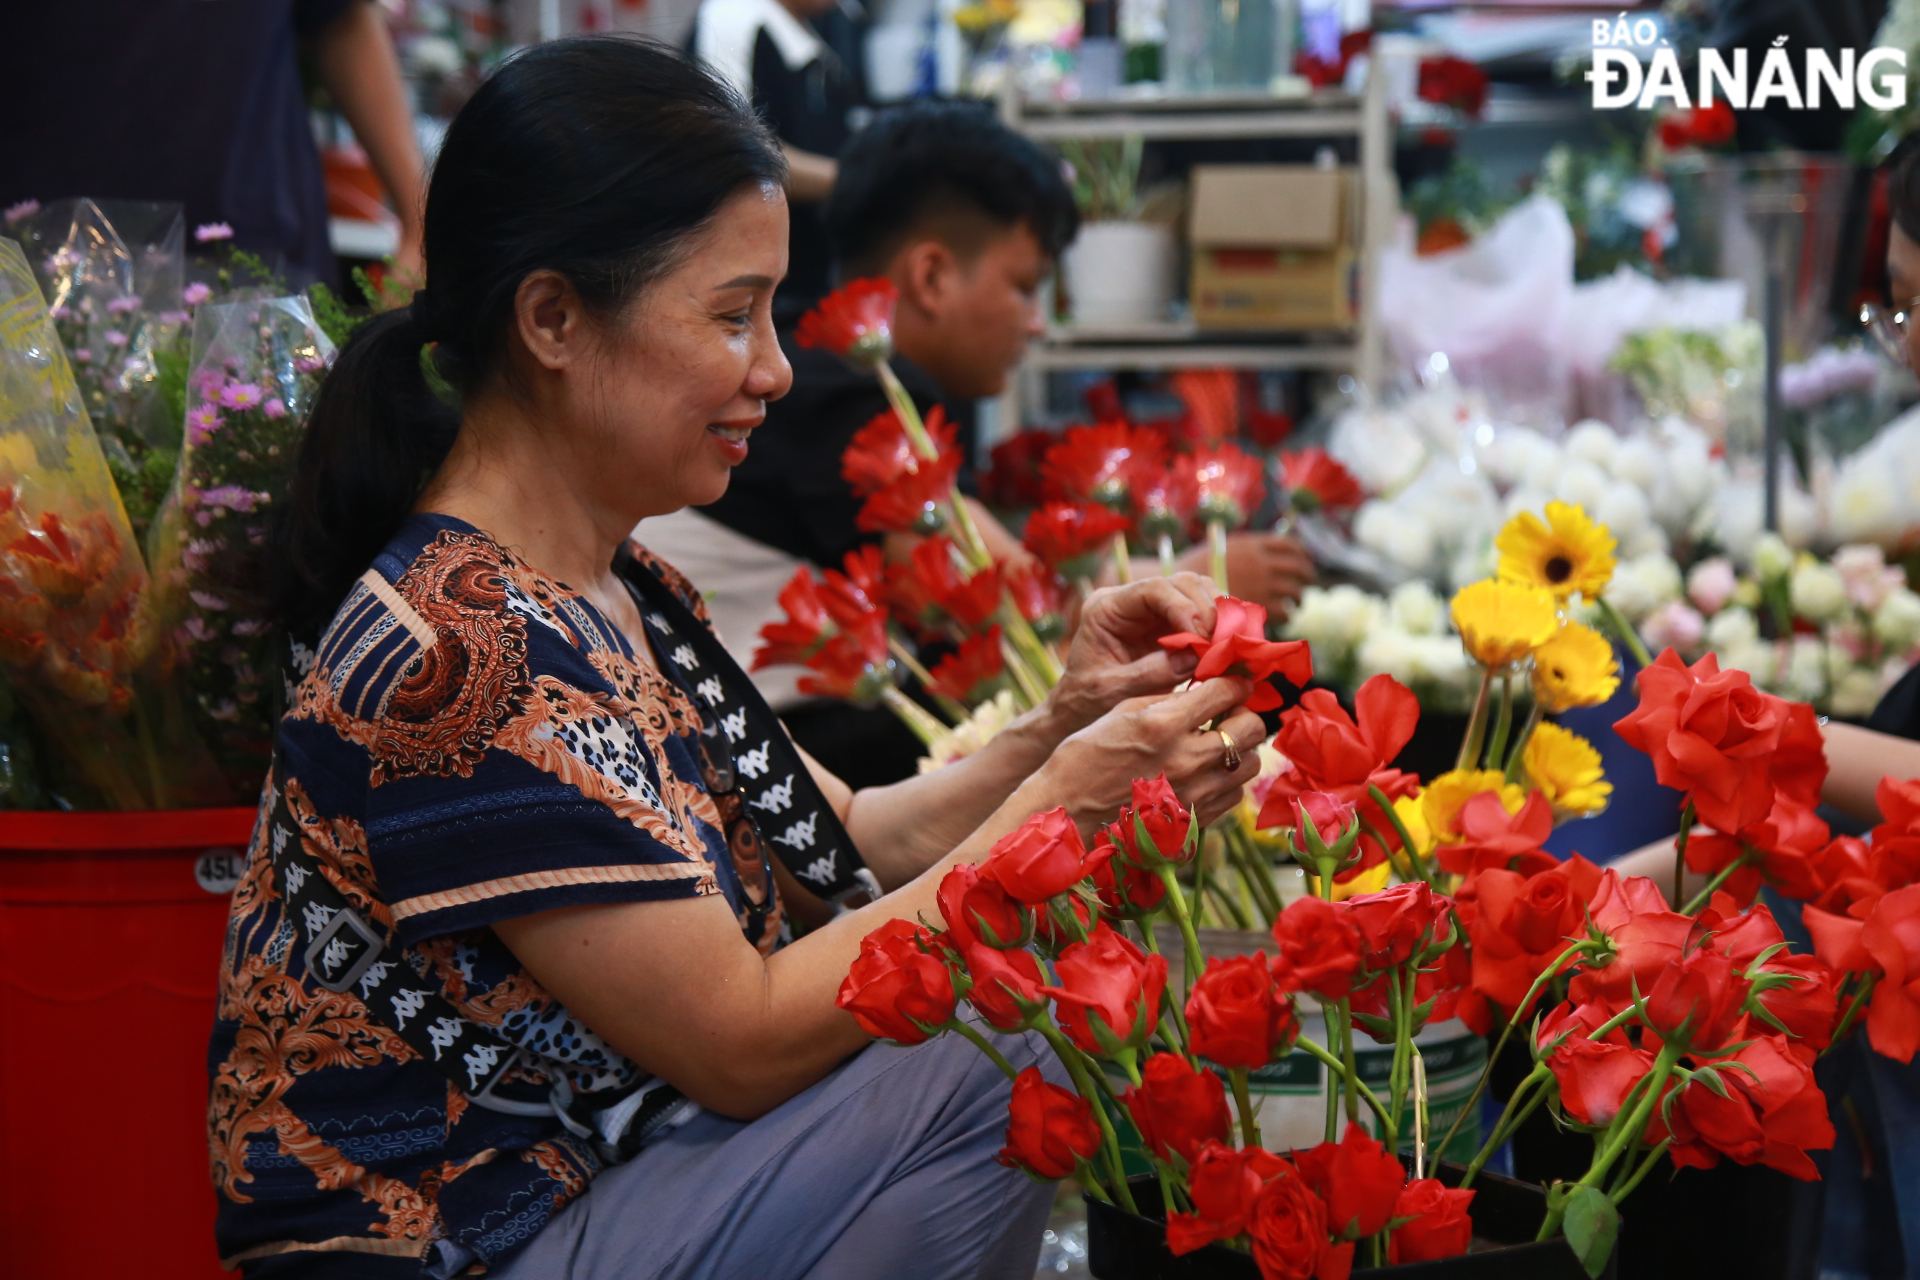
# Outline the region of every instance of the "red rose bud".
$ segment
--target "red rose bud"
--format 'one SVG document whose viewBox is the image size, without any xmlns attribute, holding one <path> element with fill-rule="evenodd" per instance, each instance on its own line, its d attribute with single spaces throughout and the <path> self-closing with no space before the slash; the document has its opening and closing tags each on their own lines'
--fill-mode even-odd
<svg viewBox="0 0 1920 1280">
<path fill-rule="evenodd" d="M 1426 882 L 1415 882 L 1348 899 L 1343 905 L 1348 918 L 1360 932 L 1365 962 L 1371 969 L 1384 969 L 1426 955 L 1434 943 L 1447 933 L 1449 898 L 1435 894 Z"/>
<path fill-rule="evenodd" d="M 1680 964 L 1664 969 L 1645 998 L 1645 1023 L 1664 1039 L 1700 1050 L 1718 1049 L 1731 1040 L 1743 1010 L 1747 987 L 1727 957 L 1701 948 L 1685 956 Z"/>
<path fill-rule="evenodd" d="M 1547 1061 L 1560 1088 L 1562 1106 L 1570 1117 L 1583 1125 L 1604 1126 L 1612 1122 L 1633 1086 L 1654 1067 L 1654 1054 L 1623 1043 L 1596 1042 L 1581 1034 L 1573 1034 L 1560 1043 Z"/>
<path fill-rule="evenodd" d="M 1337 1237 L 1352 1240 L 1376 1234 L 1390 1221 L 1396 1201 L 1408 1178 L 1403 1164 L 1359 1124 L 1349 1123 L 1340 1144 L 1324 1143 L 1297 1158 L 1304 1177 L 1326 1201 L 1330 1233 Z"/>
<path fill-rule="evenodd" d="M 1264 953 L 1212 961 L 1194 984 L 1185 1009 L 1194 1051 L 1222 1067 L 1256 1069 L 1263 1067 L 1288 1048 L 1299 1031 L 1292 1002 L 1276 992 Z"/>
<path fill-rule="evenodd" d="M 1789 955 L 1781 951 L 1747 972 L 1753 976 L 1745 1010 L 1762 1024 L 1791 1036 L 1797 1049 L 1816 1052 L 1828 1047 L 1839 1012 L 1835 973 L 1815 955 Z M 1739 1032 L 1742 1039 L 1761 1030 L 1751 1026 Z"/>
<path fill-rule="evenodd" d="M 1036 922 L 1035 937 L 1045 953 L 1050 955 L 1068 946 L 1086 941 L 1096 924 L 1095 910 L 1079 894 L 1064 894 L 1052 900 L 1045 906 L 1035 910 Z"/>
<path fill-rule="evenodd" d="M 1337 871 L 1349 858 L 1359 835 L 1360 825 L 1356 806 L 1325 792 L 1311 792 L 1299 797 L 1294 806 L 1294 824 L 1291 836 L 1293 848 L 1300 859 L 1314 863 L 1333 862 Z"/>
<path fill-rule="evenodd" d="M 1436 1260 L 1464 1255 L 1470 1245 L 1473 1225 L 1468 1211 L 1475 1194 L 1473 1190 L 1449 1189 L 1436 1179 L 1420 1179 L 1407 1183 L 1393 1207 L 1394 1219 L 1411 1219 L 1394 1229 L 1389 1239 L 1388 1263 L 1396 1265 Z"/>
<path fill-rule="evenodd" d="M 1336 1245 L 1329 1242 L 1327 1206 L 1298 1176 L 1283 1175 L 1267 1182 L 1256 1202 L 1248 1224 L 1254 1258 L 1264 1280 L 1347 1280 L 1354 1246 L 1351 1242 Z"/>
<path fill-rule="evenodd" d="M 1024 950 L 999 950 L 979 944 L 961 947 L 961 955 L 971 983 L 966 999 L 991 1025 L 1002 1030 L 1012 1030 L 1026 1026 L 1031 1016 L 1046 1007 L 1045 978 L 1034 955 Z"/>
<path fill-rule="evenodd" d="M 1030 817 L 1023 825 L 997 842 L 981 868 L 983 876 L 997 880 L 1013 898 L 1037 906 L 1066 891 L 1091 873 L 1095 861 L 1085 848 L 1077 828 L 1062 806 Z"/>
<path fill-rule="evenodd" d="M 1191 860 L 1198 848 L 1198 827 L 1190 811 L 1181 804 L 1164 774 L 1152 780 L 1135 779 L 1131 785 L 1132 804 L 1122 809 L 1111 830 L 1115 843 L 1137 865 L 1150 869 L 1165 865 L 1180 865 Z"/>
<path fill-rule="evenodd" d="M 1362 966 L 1361 935 L 1346 913 L 1320 898 L 1302 897 L 1285 907 L 1272 928 L 1280 953 L 1273 964 L 1276 984 L 1281 991 L 1305 991 L 1332 1001 L 1349 995 Z"/>
<path fill-rule="evenodd" d="M 982 945 L 990 949 L 1011 950 L 1026 946 L 1032 939 L 1034 926 L 1033 912 L 1008 894 L 998 881 L 983 874 L 981 867 L 961 865 L 948 870 L 937 892 L 937 903 L 958 947 L 964 950 L 970 946 Z"/>
<path fill-rule="evenodd" d="M 1042 989 L 1056 998 L 1059 1025 L 1073 1043 L 1089 1053 L 1110 1057 L 1127 1048 L 1141 1049 L 1158 1021 L 1159 1003 L 1167 981 L 1167 961 L 1160 955 L 1149 956 L 1116 931 L 1102 923 L 1095 926 L 1087 941 L 1068 946 L 1054 963 L 1060 986 Z"/>
<path fill-rule="evenodd" d="M 1082 1159 L 1091 1158 L 1103 1141 L 1090 1104 L 1077 1094 L 1046 1081 L 1036 1066 L 1023 1069 L 1013 1083 L 1005 1148 L 996 1156 L 999 1164 L 1023 1169 L 1044 1180 L 1058 1180 L 1072 1175 Z"/>
<path fill-rule="evenodd" d="M 801 318 L 795 334 L 801 347 L 826 349 L 858 365 L 871 368 L 890 358 L 893 350 L 891 328 L 898 296 L 896 287 L 884 276 L 855 279 L 832 293 Z"/>
<path fill-rule="evenodd" d="M 938 934 L 910 922 L 897 918 L 884 924 L 862 940 L 860 952 L 842 983 L 836 1002 L 870 1035 L 904 1044 L 924 1042 L 953 1017 L 957 998 Z"/>
<path fill-rule="evenodd" d="M 1179 1257 L 1216 1241 L 1232 1239 L 1246 1231 L 1257 1200 L 1267 1181 L 1290 1173 L 1283 1158 L 1261 1148 L 1237 1149 L 1210 1140 L 1201 1147 L 1188 1173 L 1188 1193 L 1193 1213 L 1171 1213 L 1167 1221 L 1168 1250 Z"/>
<path fill-rule="evenodd" d="M 1125 1092 L 1121 1099 L 1150 1152 L 1164 1160 L 1178 1159 L 1191 1165 L 1205 1141 L 1228 1141 L 1232 1123 L 1221 1078 L 1210 1071 L 1196 1071 L 1180 1055 L 1160 1052 L 1149 1057 L 1142 1071 L 1142 1084 Z"/>
<path fill-rule="evenodd" d="M 1166 885 L 1156 874 L 1140 867 L 1122 855 L 1114 843 L 1109 829 L 1102 829 L 1095 837 L 1094 854 L 1103 848 L 1112 851 L 1112 855 L 1101 859 L 1095 866 L 1091 876 L 1103 908 L 1113 916 L 1139 920 L 1154 913 L 1165 899 Z"/>
</svg>

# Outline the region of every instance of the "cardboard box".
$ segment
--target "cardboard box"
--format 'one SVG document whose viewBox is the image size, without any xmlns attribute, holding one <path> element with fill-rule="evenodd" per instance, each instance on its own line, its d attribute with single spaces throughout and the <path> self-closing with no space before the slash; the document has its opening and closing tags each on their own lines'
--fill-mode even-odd
<svg viewBox="0 0 1920 1280">
<path fill-rule="evenodd" d="M 1190 304 L 1196 322 L 1201 328 L 1274 331 L 1344 328 L 1354 324 L 1356 178 L 1353 171 L 1310 166 L 1251 165 L 1195 167 L 1188 224 L 1191 253 Z"/>
</svg>

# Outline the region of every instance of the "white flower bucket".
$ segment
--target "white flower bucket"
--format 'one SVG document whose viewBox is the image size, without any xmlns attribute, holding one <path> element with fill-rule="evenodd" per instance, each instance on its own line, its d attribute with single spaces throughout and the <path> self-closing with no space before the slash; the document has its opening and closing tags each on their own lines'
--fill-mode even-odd
<svg viewBox="0 0 1920 1280">
<path fill-rule="evenodd" d="M 1105 221 L 1083 224 L 1075 241 L 1063 254 L 1063 270 L 1076 324 L 1091 327 L 1149 323 L 1167 320 L 1173 298 L 1177 249 L 1173 232 L 1169 227 L 1139 222 Z"/>
</svg>

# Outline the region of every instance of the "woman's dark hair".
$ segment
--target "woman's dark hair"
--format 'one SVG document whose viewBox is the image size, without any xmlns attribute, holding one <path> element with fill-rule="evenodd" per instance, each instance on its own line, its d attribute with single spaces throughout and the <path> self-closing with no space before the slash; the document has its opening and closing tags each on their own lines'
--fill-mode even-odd
<svg viewBox="0 0 1920 1280">
<path fill-rule="evenodd" d="M 350 587 L 396 532 L 454 443 L 460 416 L 428 386 L 421 350 L 430 342 L 433 369 L 463 395 L 489 385 L 499 366 L 519 284 L 530 272 L 549 268 L 570 280 L 589 307 L 614 315 L 664 269 L 728 198 L 750 184 L 785 181 L 785 163 L 777 142 L 733 92 L 664 44 L 604 35 L 553 41 L 515 56 L 486 81 L 453 120 L 434 166 L 424 217 L 424 249 L 430 280 L 411 305 L 367 322 L 342 348 L 316 399 L 286 503 L 274 522 L 270 575 L 274 613 L 291 636 L 304 639 L 321 631 Z"/>
</svg>

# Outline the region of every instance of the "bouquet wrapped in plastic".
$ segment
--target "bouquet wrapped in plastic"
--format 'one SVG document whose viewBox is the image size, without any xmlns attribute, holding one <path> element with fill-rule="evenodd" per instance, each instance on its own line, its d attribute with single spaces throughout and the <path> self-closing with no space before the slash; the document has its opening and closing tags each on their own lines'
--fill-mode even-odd
<svg viewBox="0 0 1920 1280">
<path fill-rule="evenodd" d="M 184 435 L 177 474 L 150 545 L 158 598 L 156 614 L 176 653 L 175 680 L 185 689 L 197 729 L 212 748 L 237 800 L 256 789 L 267 768 L 273 730 L 280 638 L 266 618 L 263 549 L 268 508 L 281 495 L 315 391 L 334 350 L 304 297 L 293 296 L 203 305 L 195 313 Z"/>
<path fill-rule="evenodd" d="M 218 799 L 220 787 L 204 766 L 210 763 L 166 694 L 140 678 L 166 658 L 149 610 L 149 578 L 47 306 L 18 245 L 0 240 L 0 658 L 16 695 L 68 764 L 74 786 L 108 808 L 170 807 Z"/>
<path fill-rule="evenodd" d="M 60 201 L 23 215 L 10 229 L 22 244 L 67 354 L 84 407 L 96 430 L 136 535 L 142 538 L 172 479 L 180 429 L 178 418 L 162 391 L 167 363 L 176 356 L 189 315 L 184 292 L 184 233 L 179 205 L 79 198 Z"/>
</svg>

